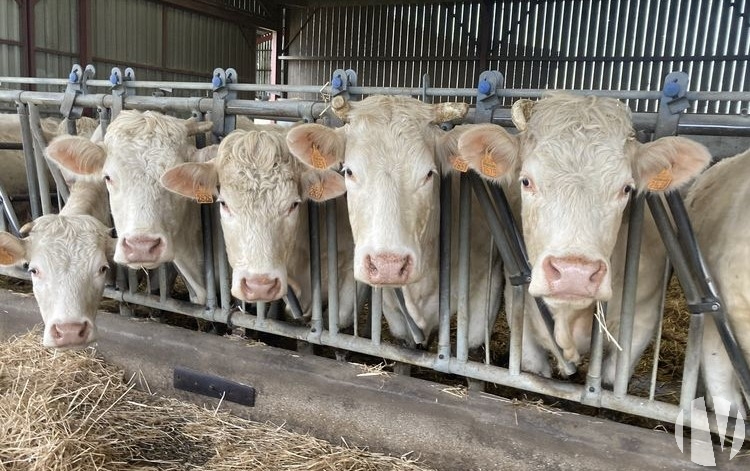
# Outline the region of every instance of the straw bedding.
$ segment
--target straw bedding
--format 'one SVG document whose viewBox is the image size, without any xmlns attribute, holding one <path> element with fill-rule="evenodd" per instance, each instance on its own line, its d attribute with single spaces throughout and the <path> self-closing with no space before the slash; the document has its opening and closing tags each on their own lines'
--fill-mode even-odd
<svg viewBox="0 0 750 471">
<path fill-rule="evenodd" d="M 92 350 L 57 352 L 42 348 L 39 341 L 40 332 L 35 331 L 0 344 L 0 470 L 48 471 L 53 470 L 410 470 L 429 470 L 411 456 L 392 457 L 345 446 L 337 446 L 309 436 L 292 433 L 282 427 L 245 420 L 221 411 L 209 410 L 135 389 L 123 380 L 123 372 L 95 357 Z"/>
</svg>

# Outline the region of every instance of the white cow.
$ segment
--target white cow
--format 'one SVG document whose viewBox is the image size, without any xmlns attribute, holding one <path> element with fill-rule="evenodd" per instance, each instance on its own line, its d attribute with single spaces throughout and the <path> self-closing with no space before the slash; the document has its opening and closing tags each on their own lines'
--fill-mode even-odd
<svg viewBox="0 0 750 471">
<path fill-rule="evenodd" d="M 120 113 L 109 126 L 103 141 L 95 143 L 80 137 L 67 137 L 59 139 L 56 152 L 48 152 L 49 156 L 61 166 L 77 174 L 91 174 L 100 176 L 107 183 L 113 220 L 119 237 L 113 260 L 132 268 L 155 268 L 163 263 L 172 261 L 186 280 L 193 302 L 205 303 L 206 291 L 203 268 L 200 213 L 197 205 L 166 190 L 160 183 L 160 176 L 170 167 L 189 161 L 197 149 L 188 143 L 188 136 L 210 130 L 212 123 L 183 120 L 151 111 L 141 112 L 128 110 Z"/>
<path fill-rule="evenodd" d="M 204 163 L 188 163 L 179 165 L 167 171 L 161 179 L 165 187 L 188 198 L 198 198 L 200 192 L 205 192 L 220 201 L 220 215 L 229 263 L 232 267 L 232 293 L 235 298 L 250 302 L 278 300 L 287 294 L 288 284 L 293 287 L 305 314 L 309 314 L 311 301 L 308 216 L 306 200 L 323 200 L 342 195 L 345 189 L 342 175 L 332 170 L 319 171 L 307 169 L 290 154 L 285 141 L 286 128 L 274 126 L 257 126 L 251 131 L 236 130 L 227 135 L 220 145 L 208 147 L 200 152 L 208 154 Z M 339 205 L 343 216 L 339 220 L 339 260 L 341 277 L 340 294 L 340 327 L 348 327 L 353 321 L 354 297 L 354 284 L 351 272 L 351 233 L 346 220 L 343 205 Z"/>
<path fill-rule="evenodd" d="M 68 202 L 59 214 L 45 215 L 26 225 L 22 230 L 26 236 L 20 240 L 7 232 L 0 232 L 0 265 L 27 263 L 33 286 L 33 290 L 45 325 L 43 339 L 43 346 L 60 348 L 84 346 L 97 339 L 95 319 L 109 269 L 115 241 L 110 235 L 106 187 L 102 182 L 79 181 L 73 184 Z"/>
<path fill-rule="evenodd" d="M 708 164 L 711 156 L 702 145 L 681 137 L 665 137 L 644 145 L 635 140 L 629 108 L 616 99 L 552 94 L 538 101 L 520 100 L 513 105 L 512 116 L 520 133 L 512 135 L 497 125 L 478 125 L 461 135 L 458 153 L 487 178 L 506 187 L 517 221 L 521 221 L 532 272 L 525 309 L 522 354 L 522 369 L 550 377 L 551 371 L 547 352 L 555 350 L 532 296 L 541 297 L 549 307 L 554 319 L 554 340 L 561 349 L 565 360 L 577 363 L 589 349 L 593 309 L 597 301 L 608 301 L 607 325 L 616 339 L 618 334 L 624 259 L 628 225 L 626 208 L 633 191 L 672 191 L 688 181 Z M 665 254 L 652 219 L 647 217 L 641 256 L 630 372 L 652 337 L 659 314 L 658 307 Z M 602 380 L 608 385 L 614 381 L 616 350 L 608 342 Z"/>
<path fill-rule="evenodd" d="M 310 166 L 320 168 L 343 165 L 349 214 L 355 244 L 354 257 L 354 277 L 375 287 L 402 287 L 407 310 L 428 343 L 438 326 L 438 300 L 439 198 L 440 176 L 448 160 L 455 152 L 459 128 L 446 133 L 435 124 L 463 117 L 469 108 L 462 103 L 425 104 L 410 97 L 371 96 L 360 102 L 334 103 L 338 113 L 347 124 L 337 130 L 314 124 L 302 125 L 291 129 L 286 137 L 291 153 Z M 478 347 L 484 341 L 487 283 L 489 279 L 485 260 L 491 249 L 488 230 L 477 208 L 472 213 L 472 258 L 480 267 L 471 270 L 469 345 Z M 410 332 L 392 289 L 385 290 L 383 308 L 391 333 L 410 344 L 419 338 Z M 499 287 L 502 280 L 500 264 L 495 256 L 488 323 L 490 330 L 494 322 L 499 302 Z M 455 296 L 457 281 L 453 278 L 452 312 L 457 308 Z"/>
<path fill-rule="evenodd" d="M 696 236 L 706 263 L 721 296 L 733 331 L 746 359 L 750 362 L 750 271 L 747 267 L 750 263 L 750 186 L 747 181 L 750 171 L 750 150 L 736 156 L 723 159 L 703 173 L 691 188 L 686 199 L 686 203 Z M 740 387 L 731 363 L 711 317 L 707 314 L 705 323 L 703 341 L 702 368 L 707 390 L 711 398 L 720 397 L 731 402 L 744 412 Z"/>
</svg>

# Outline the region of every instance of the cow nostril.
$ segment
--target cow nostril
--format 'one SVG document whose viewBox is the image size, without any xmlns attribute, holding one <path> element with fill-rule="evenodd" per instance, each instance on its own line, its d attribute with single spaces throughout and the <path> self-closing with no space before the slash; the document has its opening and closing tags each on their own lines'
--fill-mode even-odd
<svg viewBox="0 0 750 471">
<path fill-rule="evenodd" d="M 374 262 L 373 261 L 371 256 L 366 254 L 365 259 L 365 267 L 367 271 L 370 276 L 376 276 L 378 273 L 378 269 Z"/>
<path fill-rule="evenodd" d="M 562 274 L 559 268 L 555 264 L 553 259 L 550 257 L 545 260 L 544 270 L 549 280 L 553 281 L 561 279 Z"/>
<path fill-rule="evenodd" d="M 84 338 L 86 335 L 88 328 L 88 324 L 89 323 L 85 322 L 81 325 L 81 327 L 78 333 L 78 337 L 80 338 Z"/>
<path fill-rule="evenodd" d="M 404 262 L 401 268 L 399 273 L 401 277 L 407 276 L 411 268 L 412 263 L 412 259 L 410 256 L 406 256 L 404 260 Z"/>
<path fill-rule="evenodd" d="M 606 266 L 603 262 L 599 262 L 596 270 L 592 273 L 590 277 L 590 281 L 596 283 L 600 283 L 604 277 L 607 271 Z"/>
</svg>

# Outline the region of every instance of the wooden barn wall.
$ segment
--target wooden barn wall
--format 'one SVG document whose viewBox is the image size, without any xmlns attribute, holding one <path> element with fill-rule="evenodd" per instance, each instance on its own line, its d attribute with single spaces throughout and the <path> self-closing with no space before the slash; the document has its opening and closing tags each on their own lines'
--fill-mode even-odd
<svg viewBox="0 0 750 471">
<path fill-rule="evenodd" d="M 351 68 L 357 71 L 360 85 L 418 87 L 423 73 L 430 73 L 432 86 L 454 88 L 475 87 L 479 74 L 486 69 L 499 70 L 504 74 L 507 88 L 534 88 L 620 90 L 659 90 L 665 74 L 682 69 L 691 75 L 690 90 L 731 91 L 749 91 L 748 62 L 750 55 L 750 1 L 668 0 L 570 1 L 507 0 L 501 1 L 440 2 L 426 5 L 402 4 L 355 6 L 341 2 L 320 2 L 305 9 L 291 10 L 284 56 L 290 83 L 324 84 L 336 68 Z M 693 112 L 735 113 L 747 111 L 748 102 L 700 102 L 693 104 Z M 638 111 L 654 111 L 656 104 L 644 100 L 630 105 Z"/>
<path fill-rule="evenodd" d="M 21 46 L 20 15 L 20 9 L 15 0 L 0 0 L 0 67 L 1 75 L 7 74 L 16 76 L 21 75 L 21 57 L 22 53 Z"/>
</svg>

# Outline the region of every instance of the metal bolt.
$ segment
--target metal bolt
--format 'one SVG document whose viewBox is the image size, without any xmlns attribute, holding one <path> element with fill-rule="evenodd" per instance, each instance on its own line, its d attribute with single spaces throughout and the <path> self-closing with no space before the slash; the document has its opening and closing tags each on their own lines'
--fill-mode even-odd
<svg viewBox="0 0 750 471">
<path fill-rule="evenodd" d="M 589 392 L 594 393 L 595 391 L 595 387 L 591 386 L 590 388 L 589 386 Z"/>
<path fill-rule="evenodd" d="M 441 359 L 441 360 L 445 358 L 444 354 L 439 354 L 439 359 Z"/>
</svg>

